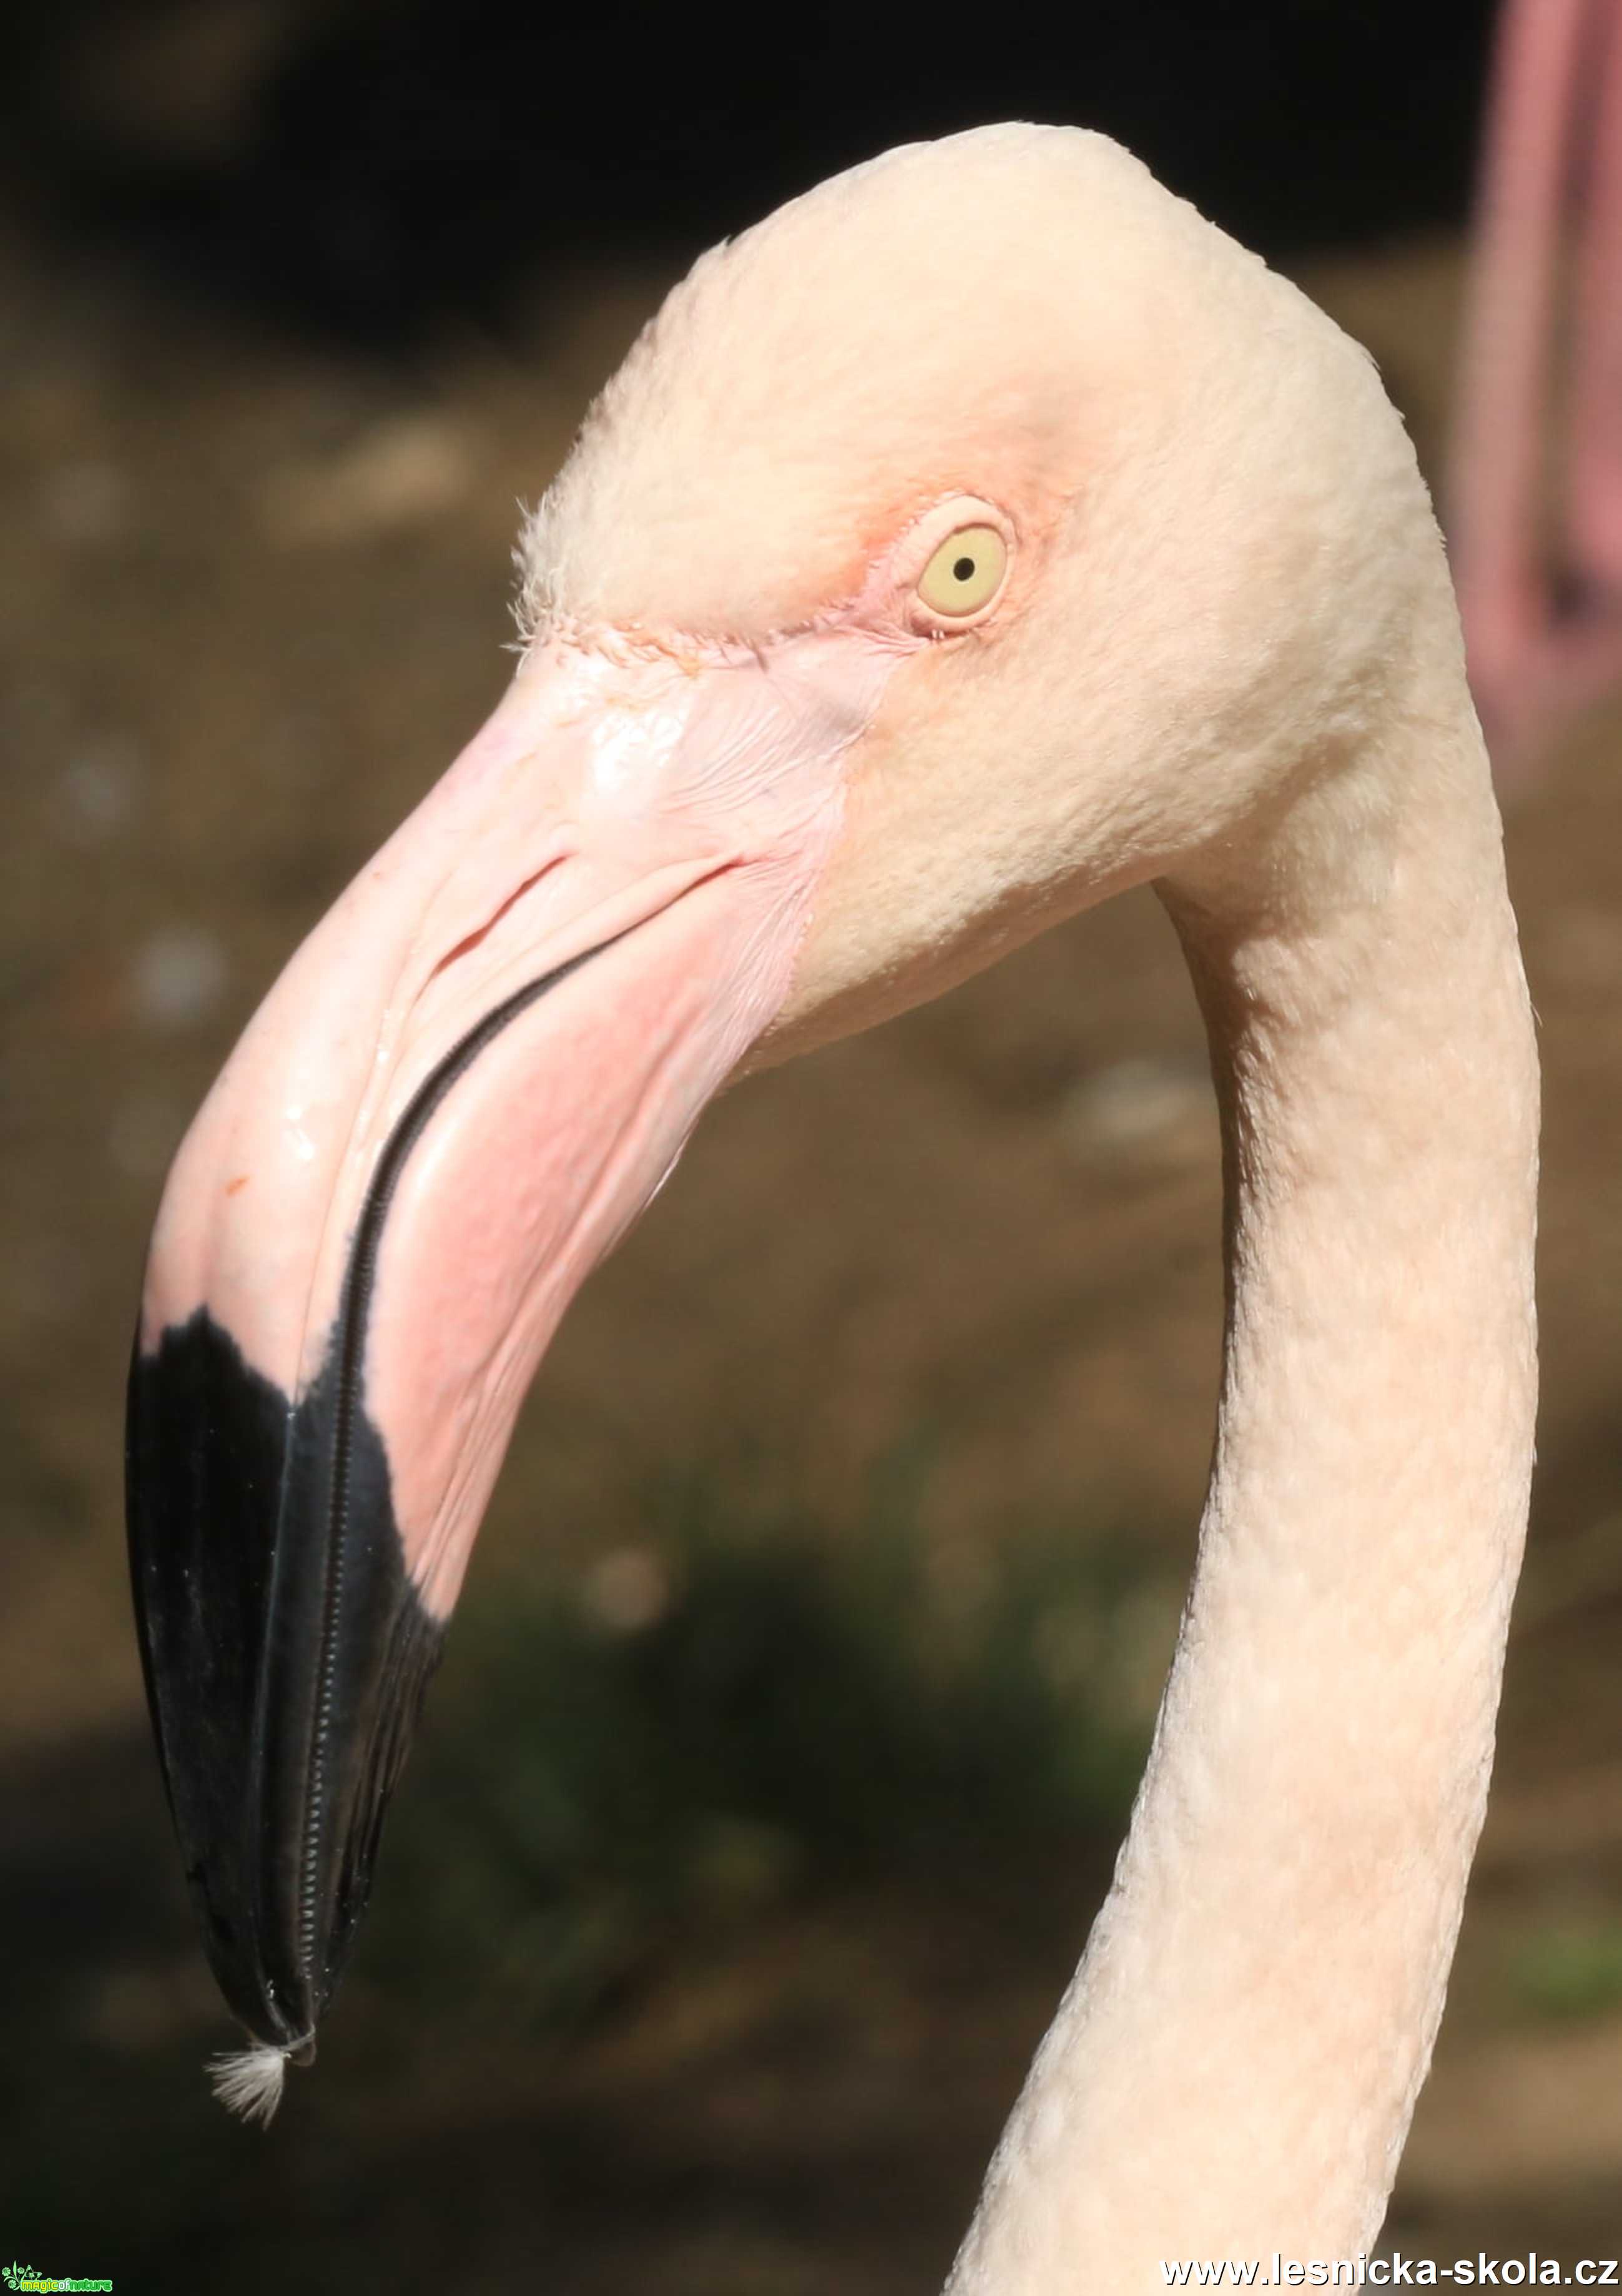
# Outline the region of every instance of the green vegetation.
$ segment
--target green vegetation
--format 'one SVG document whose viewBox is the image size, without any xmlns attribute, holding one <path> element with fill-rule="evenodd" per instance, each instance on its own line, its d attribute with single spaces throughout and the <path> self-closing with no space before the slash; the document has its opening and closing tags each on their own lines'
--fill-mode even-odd
<svg viewBox="0 0 1622 2296">
<path fill-rule="evenodd" d="M 1574 2021 L 1599 2014 L 1622 2004 L 1622 1922 L 1602 1918 L 1587 1923 L 1569 1921 L 1543 1928 L 1523 1942 L 1511 1961 L 1511 1981 L 1517 1998 L 1532 2010 L 1547 2018 Z"/>
<path fill-rule="evenodd" d="M 700 1929 L 711 1938 L 799 1893 L 938 1866 L 971 1884 L 987 1860 L 1023 1847 L 1118 1840 L 1144 1751 L 1142 1702 L 1122 1717 L 1115 1620 L 1143 1598 L 1109 1554 L 1077 1540 L 1021 1544 L 965 1589 L 940 1570 L 905 1505 L 876 1502 L 872 1519 L 841 1543 L 795 1522 L 749 1522 L 699 1490 L 665 1505 L 650 1543 L 610 1556 L 581 1581 L 474 1594 L 456 1621 L 443 1678 L 430 1696 L 422 1745 L 399 1792 L 361 1959 L 365 1983 L 465 2015 L 471 1994 L 498 1997 L 503 2018 L 569 2023 L 641 1966 Z"/>
</svg>

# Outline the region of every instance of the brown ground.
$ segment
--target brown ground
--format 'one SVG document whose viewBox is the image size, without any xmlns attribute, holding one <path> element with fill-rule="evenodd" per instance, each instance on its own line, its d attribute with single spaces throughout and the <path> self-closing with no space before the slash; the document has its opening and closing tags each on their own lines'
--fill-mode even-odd
<svg viewBox="0 0 1622 2296">
<path fill-rule="evenodd" d="M 118 2287 L 497 2287 L 533 2266 L 554 2291 L 895 2292 L 938 2279 L 991 2138 L 1085 1926 L 1091 1865 L 1020 1874 L 991 1909 L 886 1883 L 795 1899 L 640 1989 L 569 2045 L 484 2030 L 446 2053 L 373 2039 L 308 2081 L 268 2141 L 225 2128 L 191 2069 L 225 2034 L 187 1938 L 141 1715 L 119 1526 L 119 1392 L 141 1252 L 166 1157 L 233 1035 L 283 955 L 467 734 L 498 690 L 512 497 L 536 492 L 655 287 L 594 282 L 520 365 L 469 344 L 406 380 L 225 331 L 105 277 L 52 273 L 0 249 L 0 603 L 7 828 L 0 846 L 4 1186 L 0 1194 L 0 1432 L 7 1601 L 0 1625 L 0 1772 L 14 2194 L 0 2194 L 0 2249 L 57 2273 L 112 2270 Z M 874 1462 L 929 1430 L 930 1565 L 948 1582 L 1035 1525 L 1131 1526 L 1142 1549 L 1140 1701 L 1167 1650 L 1206 1464 L 1218 1341 L 1217 1183 L 1198 1023 L 1169 933 L 1146 896 L 1069 926 L 930 1011 L 740 1091 L 717 1108 L 657 1210 L 575 1309 L 522 1426 L 479 1558 L 484 1595 L 546 1556 L 571 1572 L 637 1540 L 648 1480 L 674 1464 L 781 1489 L 837 1538 Z M 1511 821 L 1511 859 L 1546 1057 L 1545 1403 L 1532 1561 L 1512 1657 L 1497 1790 L 1438 2065 L 1414 2132 L 1389 2236 L 1437 2256 L 1534 2245 L 1568 2259 L 1622 2251 L 1622 1711 L 1611 1649 L 1622 1607 L 1622 1482 L 1614 1301 L 1622 1294 L 1622 709 L 1576 728 Z M 1328 267 L 1307 283 L 1374 348 L 1434 468 L 1457 273 L 1449 250 Z"/>
</svg>

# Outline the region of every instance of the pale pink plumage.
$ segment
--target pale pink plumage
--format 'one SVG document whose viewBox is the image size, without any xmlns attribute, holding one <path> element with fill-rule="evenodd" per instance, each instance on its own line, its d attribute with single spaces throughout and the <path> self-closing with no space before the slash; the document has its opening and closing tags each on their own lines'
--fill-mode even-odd
<svg viewBox="0 0 1622 2296">
<path fill-rule="evenodd" d="M 1536 1060 L 1495 804 L 1440 538 L 1409 444 L 1369 358 L 1304 298 L 1100 136 L 1014 125 L 895 152 L 814 192 L 700 263 L 610 385 L 524 543 L 533 648 L 497 720 L 317 931 L 262 1009 L 176 1164 L 147 1283 L 151 1343 L 210 1306 L 270 1391 L 294 1392 L 303 1349 L 325 1345 L 349 1234 L 399 1102 L 512 984 L 553 966 L 569 984 L 453 1090 L 397 1189 L 358 1361 L 392 1477 L 416 1603 L 449 1605 L 528 1369 L 568 1292 L 651 1192 L 707 1094 L 738 1061 L 770 1062 L 906 1007 L 1118 888 L 1152 882 L 1181 936 L 1208 1025 L 1225 1134 L 1229 1303 L 1215 1461 L 1192 1588 L 1148 1768 L 1110 1897 L 1012 2118 L 950 2283 L 957 2296 L 1119 2296 L 1161 2285 L 1160 2259 L 1354 2256 L 1375 2237 L 1438 2026 L 1486 1788 L 1532 1455 Z M 916 575 L 930 537 L 990 518 L 1009 539 L 1007 580 L 982 618 L 956 634 L 919 611 Z M 599 908 L 604 887 L 643 917 L 622 944 Z"/>
</svg>

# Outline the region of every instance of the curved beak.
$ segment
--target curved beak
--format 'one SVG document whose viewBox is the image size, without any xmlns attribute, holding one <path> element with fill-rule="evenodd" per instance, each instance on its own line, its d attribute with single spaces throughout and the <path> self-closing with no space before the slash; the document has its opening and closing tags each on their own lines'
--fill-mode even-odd
<svg viewBox="0 0 1622 2296">
<path fill-rule="evenodd" d="M 701 1110 L 783 1003 L 812 896 L 839 826 L 842 757 L 874 709 L 889 664 L 872 645 L 827 631 L 785 641 L 766 656 L 594 648 L 554 638 L 528 658 L 492 720 L 299 949 L 249 1027 L 176 1155 L 153 1235 L 129 1389 L 127 1483 L 133 1579 L 146 1683 L 171 1808 L 210 1961 L 233 2011 L 261 2044 L 303 2053 L 334 1988 L 367 1894 L 381 1822 L 523 1392 L 572 1294 L 659 1188 Z"/>
</svg>

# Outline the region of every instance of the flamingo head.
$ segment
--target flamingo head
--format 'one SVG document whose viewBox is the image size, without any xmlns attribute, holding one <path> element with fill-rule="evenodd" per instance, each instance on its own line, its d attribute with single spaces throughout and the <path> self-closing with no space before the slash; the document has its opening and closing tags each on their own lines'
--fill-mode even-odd
<svg viewBox="0 0 1622 2296">
<path fill-rule="evenodd" d="M 1100 136 L 1008 126 L 892 152 L 815 191 L 700 262 L 634 348 L 522 537 L 523 657 L 494 717 L 297 953 L 250 1023 L 180 1149 L 157 1218 L 130 1383 L 129 1505 L 137 1614 L 166 1781 L 208 1949 L 231 2006 L 266 2048 L 305 2047 L 336 1981 L 368 1886 L 378 1826 L 522 1395 L 569 1297 L 660 1185 L 707 1100 L 735 1072 L 897 1012 L 1113 889 L 1168 874 L 1214 886 L 1314 791 L 1348 787 L 1403 654 L 1405 545 L 1429 508 L 1370 363 L 1311 306 Z"/>
</svg>

